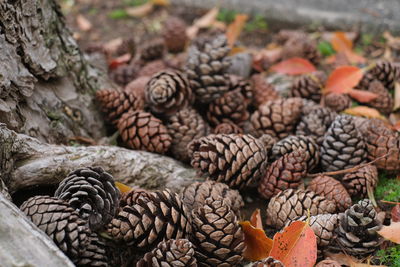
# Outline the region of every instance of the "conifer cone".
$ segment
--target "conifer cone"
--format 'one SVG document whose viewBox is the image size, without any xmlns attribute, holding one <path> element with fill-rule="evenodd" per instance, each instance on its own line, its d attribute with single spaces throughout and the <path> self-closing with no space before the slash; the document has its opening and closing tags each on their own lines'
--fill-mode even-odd
<svg viewBox="0 0 400 267">
<path fill-rule="evenodd" d="M 304 179 L 307 172 L 307 160 L 309 156 L 304 150 L 298 149 L 286 154 L 279 158 L 270 165 L 266 173 L 259 184 L 258 191 L 263 198 L 269 199 L 280 192 L 289 188 L 296 189 L 300 184 L 303 177 Z"/>
<path fill-rule="evenodd" d="M 155 60 L 150 62 L 149 62 L 142 67 L 139 71 L 137 76 L 139 77 L 146 76 L 152 76 L 161 71 L 163 71 L 167 69 L 167 66 L 163 60 Z"/>
<path fill-rule="evenodd" d="M 381 61 L 376 63 L 375 67 L 374 67 L 366 73 L 364 75 L 362 79 L 359 84 L 359 88 L 360 87 L 364 89 L 368 89 L 371 83 L 376 79 L 382 83 L 387 90 L 393 90 L 395 82 L 400 78 L 400 69 L 394 63 L 387 61 Z"/>
<path fill-rule="evenodd" d="M 319 147 L 316 143 L 314 139 L 311 137 L 299 135 L 295 136 L 292 135 L 282 139 L 273 146 L 271 153 L 273 160 L 277 160 L 284 155 L 296 150 L 302 149 L 307 155 L 306 159 L 307 169 L 308 172 L 315 168 L 319 162 L 320 156 Z"/>
<path fill-rule="evenodd" d="M 111 123 L 116 126 L 120 117 L 125 113 L 129 111 L 133 111 L 143 109 L 144 105 L 143 98 L 134 92 L 124 92 L 113 90 L 108 89 L 104 89 L 96 92 L 96 98 L 99 103 L 101 107 L 102 112 L 106 115 L 106 119 Z"/>
<path fill-rule="evenodd" d="M 317 214 L 319 215 L 310 216 L 309 224 L 316 236 L 319 249 L 326 247 L 333 241 L 334 236 L 334 232 L 338 225 L 338 218 L 339 218 L 338 214 Z M 299 217 L 295 221 L 307 221 L 308 217 L 307 215 Z M 286 226 L 287 226 L 292 222 L 288 222 Z"/>
<path fill-rule="evenodd" d="M 251 83 L 247 80 L 241 77 L 236 75 L 230 74 L 229 77 L 229 90 L 232 91 L 239 91 L 243 96 L 247 105 L 251 104 L 253 101 L 253 89 Z"/>
<path fill-rule="evenodd" d="M 315 41 L 307 37 L 308 38 L 302 38 L 294 37 L 296 38 L 291 38 L 286 41 L 282 48 L 282 51 L 283 59 L 287 59 L 295 57 L 300 57 L 306 59 L 307 59 L 314 64 L 319 64 L 319 62 L 321 58 L 321 56 L 317 48 L 317 45 Z"/>
<path fill-rule="evenodd" d="M 119 56 L 129 53 L 133 59 L 135 55 L 137 47 L 135 40 L 132 38 L 126 38 L 128 39 L 124 39 L 120 45 L 118 47 L 116 51 L 116 55 Z"/>
<path fill-rule="evenodd" d="M 352 117 L 348 115 L 338 115 L 328 130 L 321 148 L 321 164 L 325 171 L 332 171 L 341 170 L 353 167 L 365 161 L 367 154 L 364 139 L 356 127 Z"/>
<path fill-rule="evenodd" d="M 388 90 L 384 87 L 382 83 L 377 80 L 373 80 L 369 85 L 368 90 L 369 91 L 378 95 L 378 98 L 374 99 L 367 104 L 372 107 L 377 109 L 377 110 L 386 115 L 390 114 L 393 111 L 394 103 L 393 99 L 391 95 Z"/>
<path fill-rule="evenodd" d="M 330 93 L 324 96 L 324 102 L 325 106 L 331 109 L 336 112 L 340 112 L 346 109 L 351 107 L 352 103 L 352 101 L 350 97 L 346 94 Z"/>
<path fill-rule="evenodd" d="M 317 114 L 310 114 L 308 115 L 302 116 L 296 128 L 296 135 L 301 136 L 307 136 L 313 138 L 318 146 L 322 145 L 327 128 Z"/>
<path fill-rule="evenodd" d="M 146 102 L 152 112 L 156 114 L 161 114 L 166 116 L 174 114 L 178 110 L 182 109 L 190 105 L 193 101 L 192 91 L 189 86 L 189 82 L 183 73 L 176 71 L 162 71 L 152 76 L 152 77 L 145 87 L 145 96 Z"/>
<path fill-rule="evenodd" d="M 222 134 L 211 135 L 197 139 L 191 142 L 188 147 L 191 158 L 191 165 L 198 170 L 200 174 L 205 175 L 209 179 L 228 184 L 230 188 L 240 189 L 258 180 L 263 174 L 267 160 L 267 155 L 264 147 L 262 143 L 250 135 Z"/>
<path fill-rule="evenodd" d="M 339 212 L 342 212 L 349 208 L 352 204 L 351 198 L 348 192 L 344 186 L 337 180 L 329 176 L 321 175 L 314 178 L 310 183 L 307 189 L 311 190 L 318 194 L 323 196 L 328 199 L 333 201 L 336 203 L 336 207 Z"/>
<path fill-rule="evenodd" d="M 226 266 L 238 266 L 242 260 L 242 254 L 245 247 L 244 236 L 235 214 L 230 207 L 223 199 L 214 200 L 211 198 L 207 198 L 203 206 L 202 206 L 192 212 L 192 221 L 193 231 L 190 239 L 194 245 L 196 256 L 199 266 L 219 267 Z"/>
<path fill-rule="evenodd" d="M 126 193 L 122 194 L 120 201 L 120 207 L 128 206 L 132 206 L 136 204 L 138 204 L 138 199 L 141 198 L 148 198 L 148 194 L 152 193 L 151 192 L 147 190 L 140 188 L 133 188 L 133 189 Z"/>
<path fill-rule="evenodd" d="M 230 61 L 226 58 L 230 50 L 224 35 L 220 35 L 211 42 L 206 43 L 200 51 L 196 46 L 192 46 L 189 52 L 187 63 L 185 69 L 190 81 L 190 85 L 196 96 L 196 100 L 202 103 L 209 103 L 213 100 L 223 95 L 229 88 L 229 77 L 225 70 L 229 67 Z"/>
<path fill-rule="evenodd" d="M 319 71 L 313 73 L 300 76 L 294 80 L 291 88 L 291 92 L 290 92 L 292 97 L 299 97 L 312 100 L 319 103 L 321 99 L 321 95 L 322 87 L 325 84 L 326 76 L 323 72 Z"/>
<path fill-rule="evenodd" d="M 79 256 L 79 258 L 76 263 L 76 266 L 81 267 L 79 266 L 85 267 L 83 266 L 90 267 L 108 267 L 109 265 L 109 260 L 107 256 L 106 245 L 99 237 L 96 233 L 92 233 L 89 237 L 89 243 L 86 248 L 82 255 Z"/>
<path fill-rule="evenodd" d="M 119 85 L 124 86 L 135 79 L 135 78 L 139 76 L 140 68 L 140 66 L 136 64 L 124 64 L 117 67 L 109 72 L 109 75 L 112 80 Z"/>
<path fill-rule="evenodd" d="M 284 138 L 293 133 L 296 125 L 300 118 L 302 105 L 303 103 L 301 98 L 290 98 L 286 99 L 280 99 L 267 102 L 260 106 L 250 117 L 250 122 L 245 125 L 245 131 L 256 137 L 260 137 L 263 134 L 269 134 L 280 139 Z"/>
<path fill-rule="evenodd" d="M 165 266 L 180 266 L 197 267 L 197 261 L 194 256 L 195 252 L 193 248 L 193 244 L 187 239 L 171 239 L 166 241 L 162 241 L 151 251 L 145 254 L 144 257 L 137 262 L 136 267 L 142 267 Z"/>
<path fill-rule="evenodd" d="M 334 202 L 327 199 L 323 196 L 318 195 L 314 192 L 309 190 L 293 189 L 288 189 L 281 192 L 274 196 L 270 201 L 267 208 L 267 218 L 266 223 L 271 226 L 280 229 L 287 223 L 301 216 L 307 215 L 309 210 L 311 216 L 320 214 L 333 213 L 336 211 L 336 206 Z"/>
<path fill-rule="evenodd" d="M 203 119 L 200 114 L 198 114 L 196 110 L 191 108 L 187 108 L 179 111 L 174 115 L 170 117 L 167 126 L 168 132 L 172 138 L 171 149 L 170 149 L 172 154 L 175 158 L 184 162 L 189 162 L 190 159 L 188 154 L 187 147 L 190 142 L 195 139 L 205 136 L 209 133 L 210 129 L 208 125 Z"/>
<path fill-rule="evenodd" d="M 258 107 L 265 103 L 269 101 L 272 101 L 280 98 L 279 93 L 275 90 L 274 86 L 266 82 L 265 79 L 262 74 L 255 74 L 251 77 L 251 81 L 253 85 L 253 97 L 255 106 Z"/>
<path fill-rule="evenodd" d="M 163 55 L 165 51 L 165 44 L 163 39 L 161 38 L 156 38 L 148 41 L 144 43 L 145 44 L 141 47 L 141 51 L 140 58 L 145 61 L 149 61 L 161 58 Z"/>
<path fill-rule="evenodd" d="M 389 171 L 396 171 L 400 170 L 400 137 L 398 133 L 392 130 L 384 125 L 380 122 L 376 120 L 369 120 L 365 125 L 366 129 L 364 135 L 368 152 L 368 159 L 373 160 L 387 154 L 389 155 L 374 162 L 374 165 L 379 169 L 383 169 Z"/>
<path fill-rule="evenodd" d="M 182 199 L 183 203 L 187 206 L 189 210 L 194 210 L 204 205 L 204 204 L 208 198 L 215 200 L 222 198 L 226 204 L 230 206 L 233 211 L 237 214 L 239 214 L 241 209 L 244 205 L 243 199 L 240 194 L 237 190 L 230 189 L 226 184 L 213 181 L 207 181 L 203 182 L 196 182 L 188 186 L 183 190 L 182 195 Z"/>
<path fill-rule="evenodd" d="M 337 236 L 335 245 L 334 243 L 331 248 L 345 252 L 346 254 L 360 257 L 364 257 L 373 253 L 378 249 L 383 240 L 376 232 L 382 227 L 382 223 L 378 218 L 377 214 L 370 200 L 365 199 L 358 202 L 343 213 L 339 214 L 339 226 L 335 231 Z"/>
<path fill-rule="evenodd" d="M 61 250 L 74 262 L 85 252 L 89 243 L 90 230 L 87 226 L 86 221 L 80 218 L 78 213 L 74 209 L 70 207 L 68 203 L 62 200 L 53 197 L 45 196 L 36 196 L 30 198 L 22 204 L 20 208 L 31 221 L 50 237 Z"/>
<path fill-rule="evenodd" d="M 253 263 L 252 267 L 284 267 L 283 263 L 281 262 L 282 261 L 276 260 L 272 257 L 268 257 L 264 259 Z"/>
<path fill-rule="evenodd" d="M 268 156 L 271 156 L 273 146 L 278 142 L 278 139 L 275 137 L 271 135 L 267 134 L 263 134 L 262 136 L 257 139 L 264 145 L 264 146 L 267 152 Z"/>
<path fill-rule="evenodd" d="M 186 45 L 186 43 L 188 39 L 186 33 L 186 23 L 181 19 L 177 17 L 169 17 L 164 23 L 163 31 L 162 33 L 164 40 L 166 46 L 169 52 L 173 53 L 177 53 L 183 51 Z"/>
<path fill-rule="evenodd" d="M 151 77 L 147 76 L 143 76 L 138 78 L 137 78 L 129 83 L 128 83 L 124 89 L 127 93 L 132 93 L 135 95 L 144 103 L 144 94 L 145 88 Z M 136 109 L 137 110 L 139 110 L 139 108 Z M 141 109 L 143 109 L 144 108 L 140 108 Z"/>
<path fill-rule="evenodd" d="M 190 233 L 191 229 L 188 219 L 188 212 L 187 208 L 182 202 L 179 195 L 168 190 L 158 191 L 146 195 L 146 197 L 139 197 L 136 204 L 132 206 L 124 206 L 117 215 L 111 222 L 108 227 L 108 233 L 117 241 L 141 250 L 148 251 L 155 247 L 158 243 L 164 240 L 184 238 Z"/>
<path fill-rule="evenodd" d="M 323 125 L 327 128 L 330 126 L 335 119 L 337 115 L 337 113 L 326 107 L 322 107 L 321 105 L 313 105 L 313 106 L 309 108 L 308 112 L 306 115 L 314 114 L 318 116 L 322 121 Z M 304 107 L 303 109 L 303 115 L 304 113 Z"/>
<path fill-rule="evenodd" d="M 314 266 L 316 267 L 342 267 L 342 265 L 338 262 L 334 260 L 328 259 L 324 259 L 326 260 L 323 260 L 319 262 Z"/>
<path fill-rule="evenodd" d="M 142 111 L 136 111 L 134 112 L 128 112 L 123 114 L 117 125 L 123 141 L 125 142 L 127 146 L 133 149 L 142 150 L 163 154 L 169 149 L 172 139 L 167 130 L 160 120 L 156 118 L 149 113 Z"/>
<path fill-rule="evenodd" d="M 243 129 L 234 123 L 230 121 L 225 121 L 225 122 L 218 124 L 214 129 L 213 133 L 216 134 L 243 134 Z"/>
<path fill-rule="evenodd" d="M 378 173 L 377 169 L 375 165 L 368 165 L 360 168 L 353 172 L 345 174 L 341 180 L 342 183 L 352 197 L 363 198 L 367 197 L 367 190 L 369 186 L 373 191 L 376 187 L 378 182 Z"/>
<path fill-rule="evenodd" d="M 115 187 L 114 178 L 100 167 L 91 167 L 87 168 L 81 168 L 69 173 L 67 177 L 59 184 L 54 196 L 60 199 L 67 201 L 71 207 L 75 209 L 79 213 L 80 217 L 88 221 L 91 229 L 96 230 L 109 223 L 115 214 L 119 205 L 120 191 Z"/>
<path fill-rule="evenodd" d="M 224 94 L 220 97 L 214 100 L 209 104 L 207 112 L 207 118 L 210 123 L 215 126 L 225 121 L 231 121 L 239 125 L 241 125 L 244 121 L 248 119 L 249 115 L 247 109 L 247 105 L 244 97 L 238 89 L 233 91 L 229 91 Z"/>
</svg>

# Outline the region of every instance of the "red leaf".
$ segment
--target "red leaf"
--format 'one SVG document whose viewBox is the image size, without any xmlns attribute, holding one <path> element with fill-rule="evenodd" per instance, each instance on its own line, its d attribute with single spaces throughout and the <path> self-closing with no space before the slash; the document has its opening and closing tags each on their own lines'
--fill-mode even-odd
<svg viewBox="0 0 400 267">
<path fill-rule="evenodd" d="M 392 209 L 391 214 L 391 220 L 394 222 L 400 222 L 400 204 L 398 204 Z"/>
<path fill-rule="evenodd" d="M 377 94 L 367 91 L 364 90 L 350 89 L 349 93 L 348 91 L 349 96 L 361 103 L 368 103 L 377 98 L 378 96 Z"/>
<path fill-rule="evenodd" d="M 343 52 L 347 50 L 349 50 L 351 51 L 353 47 L 353 44 L 351 40 L 347 38 L 345 32 L 335 32 L 333 36 L 332 35 L 331 44 L 332 46 L 336 52 Z"/>
<path fill-rule="evenodd" d="M 361 79 L 363 75 L 363 70 L 359 68 L 352 66 L 341 66 L 334 70 L 328 78 L 326 84 L 326 89 L 325 87 L 326 92 L 343 93 L 347 93 L 354 87 L 358 84 Z"/>
<path fill-rule="evenodd" d="M 311 267 L 315 265 L 317 258 L 317 246 L 316 237 L 313 230 L 310 227 L 307 222 L 295 221 L 283 230 L 283 233 L 279 233 L 275 234 L 273 246 L 271 252 L 269 256 L 273 257 L 274 259 L 279 260 L 286 266 L 301 267 Z"/>
<path fill-rule="evenodd" d="M 113 59 L 109 62 L 109 67 L 110 69 L 114 69 L 121 65 L 125 64 L 129 62 L 131 58 L 131 54 L 128 53 Z"/>
<path fill-rule="evenodd" d="M 294 75 L 310 73 L 316 71 L 315 67 L 311 62 L 307 60 L 302 58 L 294 57 L 276 64 L 271 67 L 271 70 L 276 72 L 290 75 Z"/>
</svg>

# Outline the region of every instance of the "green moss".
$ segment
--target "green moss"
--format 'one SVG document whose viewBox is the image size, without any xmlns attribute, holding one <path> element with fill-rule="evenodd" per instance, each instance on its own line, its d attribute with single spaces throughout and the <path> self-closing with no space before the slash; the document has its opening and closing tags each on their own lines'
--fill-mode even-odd
<svg viewBox="0 0 400 267">
<path fill-rule="evenodd" d="M 127 14 L 126 10 L 122 9 L 116 9 L 112 11 L 107 15 L 112 19 L 124 19 L 128 17 L 128 12 Z"/>
<path fill-rule="evenodd" d="M 380 260 L 380 264 L 393 267 L 400 267 L 400 245 L 397 245 L 384 250 L 379 250 L 376 255 L 376 257 Z"/>
<path fill-rule="evenodd" d="M 330 56 L 334 54 L 335 54 L 335 52 L 332 46 L 329 42 L 326 41 L 322 41 L 318 43 L 318 49 L 320 53 L 324 56 Z"/>
<path fill-rule="evenodd" d="M 400 180 L 396 179 L 385 173 L 381 173 L 379 178 L 379 182 L 377 187 L 375 190 L 375 195 L 376 199 L 396 202 L 400 202 Z"/>
<path fill-rule="evenodd" d="M 223 22 L 224 22 L 228 24 L 234 21 L 235 17 L 236 16 L 238 12 L 233 10 L 222 8 L 221 8 L 217 16 L 217 20 Z"/>
<path fill-rule="evenodd" d="M 268 25 L 266 21 L 266 18 L 262 15 L 258 14 L 254 16 L 253 16 L 250 21 L 247 22 L 244 28 L 246 32 L 247 31 L 264 30 L 266 30 L 268 29 Z"/>
</svg>

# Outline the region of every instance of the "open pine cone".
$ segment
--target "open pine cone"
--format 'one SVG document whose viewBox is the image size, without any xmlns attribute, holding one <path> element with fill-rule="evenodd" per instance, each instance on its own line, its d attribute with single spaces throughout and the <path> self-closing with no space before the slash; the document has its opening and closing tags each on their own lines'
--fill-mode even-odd
<svg viewBox="0 0 400 267">
<path fill-rule="evenodd" d="M 155 38 L 143 43 L 142 47 L 141 45 L 141 52 L 140 56 L 142 60 L 149 61 L 157 59 L 162 57 L 165 51 L 165 47 L 164 40 L 161 38 Z"/>
<path fill-rule="evenodd" d="M 395 83 L 400 77 L 400 68 L 391 62 L 382 60 L 384 61 L 377 62 L 375 66 L 366 73 L 364 75 L 358 86 L 364 89 L 368 89 L 371 83 L 375 80 L 377 80 L 381 82 L 387 90 L 393 90 Z"/>
<path fill-rule="evenodd" d="M 81 267 L 109 267 L 109 261 L 107 253 L 107 246 L 96 233 L 92 233 L 89 237 L 89 243 L 86 248 L 86 249 L 79 257 L 76 262 L 76 266 Z"/>
<path fill-rule="evenodd" d="M 243 129 L 234 123 L 229 121 L 225 121 L 225 122 L 218 124 L 214 129 L 213 133 L 216 134 L 243 134 Z"/>
<path fill-rule="evenodd" d="M 251 267 L 284 267 L 283 263 L 281 261 L 277 260 L 276 260 L 272 257 L 268 257 L 264 259 L 253 263 Z"/>
<path fill-rule="evenodd" d="M 265 79 L 262 74 L 255 74 L 251 77 L 251 81 L 253 85 L 253 97 L 255 106 L 258 107 L 265 103 L 269 101 L 272 101 L 280 98 L 279 93 L 275 90 L 274 86 L 266 82 Z"/>
<path fill-rule="evenodd" d="M 325 83 L 326 76 L 323 72 L 319 71 L 313 73 L 302 75 L 295 79 L 292 85 L 290 93 L 292 97 L 299 97 L 312 100 L 318 103 L 320 102 L 322 93 L 322 88 Z"/>
<path fill-rule="evenodd" d="M 367 197 L 368 193 L 368 187 L 370 187 L 372 192 L 375 189 L 378 183 L 378 171 L 375 165 L 367 165 L 361 168 L 360 168 L 353 172 L 345 174 L 341 180 L 342 183 L 345 187 L 351 196 L 359 198 L 363 198 Z"/>
</svg>

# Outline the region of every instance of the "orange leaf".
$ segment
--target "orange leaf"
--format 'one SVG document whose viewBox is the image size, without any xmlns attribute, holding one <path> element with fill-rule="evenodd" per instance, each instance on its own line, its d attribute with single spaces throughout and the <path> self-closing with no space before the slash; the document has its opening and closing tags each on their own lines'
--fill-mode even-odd
<svg viewBox="0 0 400 267">
<path fill-rule="evenodd" d="M 355 64 L 360 63 L 365 63 L 366 61 L 367 60 L 363 57 L 355 53 L 354 51 L 350 50 L 345 50 L 344 52 L 347 58 L 350 62 Z"/>
<path fill-rule="evenodd" d="M 378 96 L 377 94 L 367 91 L 364 90 L 350 89 L 349 93 L 348 91 L 349 96 L 361 103 L 368 103 L 377 98 Z"/>
<path fill-rule="evenodd" d="M 125 54 L 116 58 L 110 60 L 109 64 L 109 68 L 112 69 L 114 69 L 123 64 L 125 64 L 129 62 L 131 58 L 131 54 L 127 53 L 128 54 Z"/>
<path fill-rule="evenodd" d="M 357 106 L 355 107 L 346 109 L 345 111 L 344 109 L 344 113 L 355 116 L 360 116 L 370 118 L 376 118 L 387 121 L 385 120 L 388 120 L 382 115 L 376 109 L 364 106 Z"/>
<path fill-rule="evenodd" d="M 258 228 L 263 229 L 261 217 L 260 209 L 256 209 L 252 214 L 250 218 L 250 222 L 253 227 Z"/>
<path fill-rule="evenodd" d="M 282 233 L 275 233 L 273 247 L 269 256 L 273 257 L 274 259 L 279 260 L 286 266 L 292 266 L 311 267 L 315 265 L 317 258 L 317 248 L 316 237 L 314 232 L 306 222 L 299 221 L 295 221 L 285 228 Z"/>
<path fill-rule="evenodd" d="M 327 92 L 342 93 L 346 93 L 348 92 L 359 83 L 363 75 L 363 70 L 359 68 L 352 66 L 342 66 L 335 69 L 330 75 L 327 80 L 325 89 Z"/>
<path fill-rule="evenodd" d="M 248 18 L 248 16 L 244 14 L 237 14 L 235 17 L 234 21 L 229 25 L 226 33 L 228 45 L 232 48 L 234 44 L 242 31 L 243 28 Z"/>
<path fill-rule="evenodd" d="M 311 62 L 307 60 L 302 58 L 295 57 L 283 61 L 279 63 L 272 66 L 271 70 L 276 72 L 285 74 L 294 75 L 310 73 L 316 71 L 315 67 Z"/>
<path fill-rule="evenodd" d="M 348 50 L 350 50 L 350 52 L 353 48 L 353 44 L 351 40 L 347 38 L 345 32 L 335 32 L 331 40 L 331 44 L 335 51 L 338 52 L 342 52 Z"/>
<path fill-rule="evenodd" d="M 131 188 L 131 187 L 119 182 L 115 182 L 115 186 L 119 189 L 121 193 L 126 193 L 130 192 L 133 188 Z"/>
<path fill-rule="evenodd" d="M 378 233 L 379 234 L 386 239 L 398 244 L 400 244 L 400 222 L 393 222 L 388 226 L 384 226 L 380 229 L 382 230 L 377 231 Z"/>
</svg>

